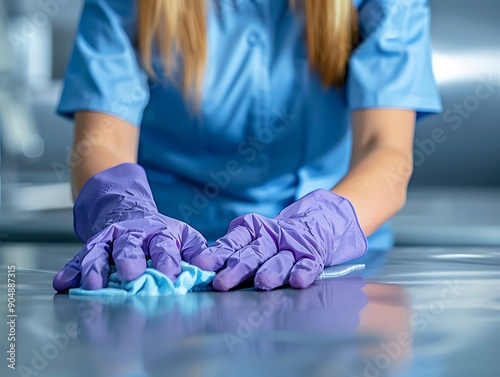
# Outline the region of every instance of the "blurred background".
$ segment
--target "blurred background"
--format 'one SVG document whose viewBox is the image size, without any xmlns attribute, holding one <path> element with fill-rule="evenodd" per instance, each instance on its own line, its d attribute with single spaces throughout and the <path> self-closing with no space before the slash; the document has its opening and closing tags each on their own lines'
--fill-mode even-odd
<svg viewBox="0 0 500 377">
<path fill-rule="evenodd" d="M 432 14 L 433 62 L 443 101 L 444 113 L 426 119 L 418 125 L 415 140 L 415 167 L 406 207 L 393 219 L 398 243 L 404 245 L 500 245 L 500 22 L 500 0 L 430 0 Z M 71 48 L 83 0 L 1 0 L 0 6 L 0 241 L 76 241 L 73 234 L 69 180 L 70 174 L 72 125 L 54 114 L 61 88 L 61 79 Z"/>
</svg>

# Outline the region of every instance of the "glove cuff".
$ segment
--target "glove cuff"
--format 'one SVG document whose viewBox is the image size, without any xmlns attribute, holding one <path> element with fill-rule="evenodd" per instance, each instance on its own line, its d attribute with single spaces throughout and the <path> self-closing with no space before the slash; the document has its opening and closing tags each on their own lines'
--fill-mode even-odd
<svg viewBox="0 0 500 377">
<path fill-rule="evenodd" d="M 346 198 L 328 190 L 322 189 L 318 189 L 308 194 L 298 201 L 308 202 L 308 207 L 312 206 L 324 216 L 328 221 L 331 228 L 327 232 L 322 235 L 318 235 L 317 239 L 321 239 L 324 244 L 326 254 L 324 260 L 326 266 L 336 265 L 361 257 L 366 253 L 368 245 L 366 238 L 359 223 L 354 207 L 350 201 Z"/>
<path fill-rule="evenodd" d="M 76 200 L 73 208 L 74 222 L 74 230 L 79 239 L 85 242 L 91 237 L 112 223 L 119 221 L 127 211 L 139 208 L 143 211 L 147 209 L 157 210 L 145 171 L 140 165 L 132 163 L 124 163 L 98 173 L 89 179 L 82 188 Z"/>
<path fill-rule="evenodd" d="M 335 265 L 359 258 L 365 255 L 368 248 L 368 243 L 365 235 L 359 223 L 355 209 L 350 200 L 329 190 L 316 190 L 323 191 L 325 196 L 330 195 L 333 210 L 342 220 L 342 225 L 337 231 L 342 232 L 337 234 L 338 240 L 334 253 L 331 253 L 331 260 L 325 260 L 325 265 Z"/>
</svg>

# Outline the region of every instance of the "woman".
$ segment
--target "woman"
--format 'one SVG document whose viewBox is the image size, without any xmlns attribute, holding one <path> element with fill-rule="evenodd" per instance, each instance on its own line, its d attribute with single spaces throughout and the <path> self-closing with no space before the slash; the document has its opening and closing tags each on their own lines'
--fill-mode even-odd
<svg viewBox="0 0 500 377">
<path fill-rule="evenodd" d="M 86 0 L 74 48 L 65 77 L 64 87 L 58 113 L 75 120 L 74 150 L 86 150 L 73 172 L 75 232 L 86 245 L 54 278 L 54 288 L 60 292 L 79 285 L 91 290 L 106 286 L 111 263 L 116 265 L 119 278 L 126 282 L 142 275 L 150 258 L 154 267 L 173 279 L 180 273 L 180 259 L 218 273 L 213 283 L 216 290 L 227 291 L 250 277 L 259 289 L 272 289 L 288 283 L 295 288 L 307 288 L 327 265 L 339 264 L 362 256 L 368 248 L 373 251 L 390 247 L 394 241 L 386 221 L 404 205 L 407 185 L 412 171 L 412 144 L 415 122 L 420 116 L 441 110 L 431 65 L 428 4 L 426 0 L 306 0 L 302 1 L 272 0 L 212 1 L 204 0 Z"/>
</svg>

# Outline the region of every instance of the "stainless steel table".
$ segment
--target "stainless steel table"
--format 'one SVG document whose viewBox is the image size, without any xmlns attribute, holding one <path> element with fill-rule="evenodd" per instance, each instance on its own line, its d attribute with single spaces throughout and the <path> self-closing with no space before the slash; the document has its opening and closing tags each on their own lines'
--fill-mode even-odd
<svg viewBox="0 0 500 377">
<path fill-rule="evenodd" d="M 500 248 L 398 248 L 388 252 L 373 253 L 363 258 L 368 267 L 363 271 L 343 278 L 319 281 L 307 290 L 282 289 L 270 292 L 258 292 L 248 288 L 227 293 L 200 292 L 174 297 L 143 297 L 103 299 L 76 299 L 63 295 L 55 295 L 50 283 L 54 273 L 79 247 L 74 244 L 5 244 L 0 244 L 2 335 L 2 357 L 0 375 L 5 376 L 208 376 L 337 376 L 360 377 L 397 376 L 499 376 L 500 365 Z M 7 268 L 15 265 L 15 317 L 7 317 Z M 15 370 L 9 369 L 7 337 L 11 328 L 15 331 Z M 15 326 L 5 325 L 10 320 Z"/>
</svg>

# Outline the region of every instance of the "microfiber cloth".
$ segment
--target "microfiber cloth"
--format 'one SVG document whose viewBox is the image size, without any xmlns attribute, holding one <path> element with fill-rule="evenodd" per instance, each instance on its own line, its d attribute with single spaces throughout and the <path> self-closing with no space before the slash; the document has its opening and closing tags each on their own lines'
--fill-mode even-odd
<svg viewBox="0 0 500 377">
<path fill-rule="evenodd" d="M 215 276 L 215 272 L 206 271 L 182 261 L 181 262 L 181 272 L 174 283 L 164 274 L 151 267 L 151 260 L 148 260 L 148 267 L 143 275 L 132 281 L 125 283 L 118 280 L 116 273 L 116 269 L 113 265 L 107 288 L 96 290 L 87 290 L 80 288 L 69 289 L 69 296 L 168 296 L 181 295 L 185 294 L 189 291 L 195 291 L 212 290 L 211 282 Z M 319 276 L 317 280 L 343 276 L 351 272 L 365 268 L 365 264 L 352 264 L 348 265 L 342 265 L 325 268 L 324 272 Z"/>
<path fill-rule="evenodd" d="M 345 264 L 336 266 L 326 267 L 316 280 L 320 280 L 324 279 L 335 278 L 343 276 L 355 271 L 359 270 L 363 270 L 365 268 L 365 264 Z"/>
<path fill-rule="evenodd" d="M 215 276 L 215 272 L 206 271 L 182 261 L 181 262 L 181 272 L 174 283 L 164 274 L 151 267 L 151 260 L 148 260 L 148 266 L 143 275 L 134 280 L 127 283 L 122 282 L 117 278 L 116 269 L 113 265 L 107 288 L 96 290 L 86 290 L 81 288 L 69 289 L 69 295 L 100 296 L 134 295 L 141 296 L 163 296 L 182 295 L 191 290 L 195 291 L 212 289 L 211 282 Z"/>
</svg>

